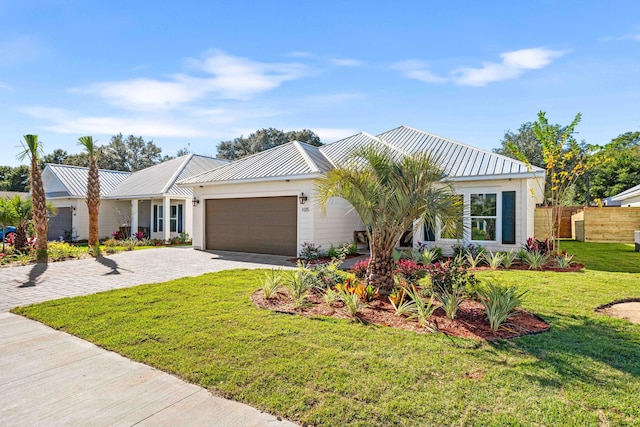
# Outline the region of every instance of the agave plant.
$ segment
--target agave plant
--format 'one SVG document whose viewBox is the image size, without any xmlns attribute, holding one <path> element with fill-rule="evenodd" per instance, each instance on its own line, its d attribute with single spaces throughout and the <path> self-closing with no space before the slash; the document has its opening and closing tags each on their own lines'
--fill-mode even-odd
<svg viewBox="0 0 640 427">
<path fill-rule="evenodd" d="M 426 301 L 421 296 L 418 290 L 414 287 L 410 287 L 405 291 L 415 305 L 413 309 L 414 313 L 411 317 L 417 318 L 419 325 L 425 327 L 431 331 L 435 331 L 436 327 L 429 320 L 429 318 L 433 313 L 437 307 L 434 304 L 434 297 L 432 296 Z"/>
<path fill-rule="evenodd" d="M 554 257 L 554 259 L 559 268 L 565 269 L 572 265 L 574 262 L 574 256 L 569 254 L 564 254 L 566 255 L 562 255 Z"/>
<path fill-rule="evenodd" d="M 465 259 L 470 268 L 476 268 L 483 260 L 485 258 L 483 253 L 481 252 L 477 254 L 475 254 L 471 252 L 467 252 L 464 259 Z"/>
<path fill-rule="evenodd" d="M 504 253 L 500 252 L 496 252 L 489 251 L 489 252 L 484 254 L 484 257 L 487 263 L 490 267 L 493 270 L 497 269 L 500 265 L 501 266 L 503 261 L 505 257 Z"/>
<path fill-rule="evenodd" d="M 510 269 L 513 264 L 518 257 L 518 253 L 512 250 L 511 250 L 507 252 L 503 252 L 503 256 L 502 265 L 505 269 Z"/>
<path fill-rule="evenodd" d="M 458 310 L 463 301 L 467 299 L 464 287 L 454 286 L 450 288 L 438 288 L 434 290 L 434 295 L 441 303 L 446 315 L 450 319 L 455 319 Z"/>
<path fill-rule="evenodd" d="M 265 273 L 261 280 L 261 286 L 265 298 L 270 299 L 274 296 L 277 291 L 283 284 L 282 269 L 271 269 L 270 271 Z"/>
<path fill-rule="evenodd" d="M 539 251 L 534 251 L 530 252 L 525 252 L 523 255 L 523 262 L 529 265 L 529 269 L 541 269 L 548 259 L 549 256 Z"/>
</svg>

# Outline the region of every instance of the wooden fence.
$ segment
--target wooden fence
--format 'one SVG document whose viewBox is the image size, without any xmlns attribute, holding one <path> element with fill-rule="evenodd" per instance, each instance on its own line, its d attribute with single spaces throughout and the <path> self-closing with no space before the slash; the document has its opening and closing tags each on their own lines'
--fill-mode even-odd
<svg viewBox="0 0 640 427">
<path fill-rule="evenodd" d="M 534 222 L 534 236 L 540 238 L 551 236 L 551 207 L 541 207 L 535 209 Z M 572 227 L 571 216 L 582 210 L 584 206 L 567 206 L 562 208 L 560 231 L 560 238 L 572 238 Z"/>
<path fill-rule="evenodd" d="M 589 207 L 583 209 L 582 213 L 574 214 L 573 218 L 574 230 L 573 237 L 577 240 L 589 242 L 607 242 L 630 243 L 634 243 L 634 231 L 640 230 L 640 207 Z"/>
</svg>

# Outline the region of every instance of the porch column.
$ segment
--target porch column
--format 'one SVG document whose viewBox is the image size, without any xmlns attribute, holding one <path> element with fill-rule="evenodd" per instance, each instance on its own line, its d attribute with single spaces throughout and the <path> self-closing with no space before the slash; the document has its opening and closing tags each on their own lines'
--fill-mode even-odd
<svg viewBox="0 0 640 427">
<path fill-rule="evenodd" d="M 170 197 L 166 196 L 163 199 L 163 239 L 167 242 L 170 238 Z"/>
<path fill-rule="evenodd" d="M 138 199 L 132 199 L 131 202 L 131 234 L 130 238 L 134 239 L 136 234 L 138 230 L 138 225 L 139 221 L 138 214 Z"/>
</svg>

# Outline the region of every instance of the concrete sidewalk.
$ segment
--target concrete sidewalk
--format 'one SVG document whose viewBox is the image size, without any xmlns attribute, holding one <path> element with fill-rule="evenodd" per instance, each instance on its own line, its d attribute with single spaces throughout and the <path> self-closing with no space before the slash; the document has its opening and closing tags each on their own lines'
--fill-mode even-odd
<svg viewBox="0 0 640 427">
<path fill-rule="evenodd" d="M 0 425 L 5 426 L 57 426 L 80 425 L 103 426 L 266 426 L 289 427 L 295 425 L 240 403 L 212 396 L 207 390 L 140 363 L 135 362 L 65 333 L 10 313 L 0 313 Z"/>
</svg>

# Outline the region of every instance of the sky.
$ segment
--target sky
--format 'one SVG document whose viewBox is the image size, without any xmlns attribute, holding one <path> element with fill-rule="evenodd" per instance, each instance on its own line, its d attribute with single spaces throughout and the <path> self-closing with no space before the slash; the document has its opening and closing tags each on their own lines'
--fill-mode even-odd
<svg viewBox="0 0 640 427">
<path fill-rule="evenodd" d="M 522 123 L 536 120 L 538 111 L 545 111 L 550 122 L 567 125 L 579 111 L 583 116 L 577 137 L 591 144 L 605 144 L 620 133 L 640 130 L 640 1 L 430 1 L 424 0 L 276 1 L 80 1 L 0 0 L 0 164 L 16 166 L 23 134 L 38 134 L 46 154 L 59 147 L 71 153 L 81 152 L 77 137 L 90 134 L 105 144 L 115 133 L 133 134 L 155 142 L 169 156 L 186 147 L 198 154 L 215 156 L 217 143 L 267 127 L 289 130 L 311 128 L 326 144 L 362 131 L 375 135 L 403 124 L 488 150 L 499 147 L 506 130 L 516 131 Z"/>
</svg>

